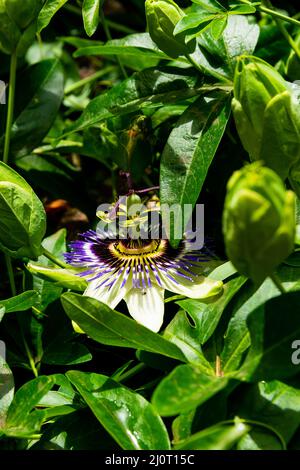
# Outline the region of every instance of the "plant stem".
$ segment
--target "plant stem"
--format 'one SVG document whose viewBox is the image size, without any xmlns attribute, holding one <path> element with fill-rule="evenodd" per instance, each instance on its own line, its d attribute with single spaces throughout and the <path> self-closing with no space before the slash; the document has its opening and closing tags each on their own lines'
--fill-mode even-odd
<svg viewBox="0 0 300 470">
<path fill-rule="evenodd" d="M 110 66 L 96 72 L 93 74 L 85 78 L 78 81 L 71 85 L 66 88 L 65 93 L 66 95 L 71 93 L 89 83 L 94 81 L 108 73 L 114 70 L 115 70 L 115 66 Z"/>
<path fill-rule="evenodd" d="M 261 11 L 270 15 L 274 17 L 274 18 L 278 18 L 284 21 L 300 26 L 300 21 L 297 20 L 291 17 L 285 16 L 287 15 L 282 14 L 275 10 L 262 6 L 258 6 L 257 8 Z"/>
<path fill-rule="evenodd" d="M 68 265 L 59 259 L 54 255 L 46 249 L 44 248 L 43 247 L 43 252 L 42 254 L 46 257 L 52 262 L 58 266 L 65 269 L 66 267 L 67 269 Z"/>
<path fill-rule="evenodd" d="M 14 276 L 11 258 L 8 254 L 5 253 L 4 255 L 5 257 L 5 261 L 7 269 L 9 279 L 11 290 L 12 296 L 14 296 L 17 294 Z"/>
<path fill-rule="evenodd" d="M 100 17 L 107 40 L 112 40 L 112 38 L 109 27 L 104 14 L 103 9 L 104 8 L 100 8 Z M 128 76 L 126 71 L 118 56 L 115 56 L 121 71 L 125 79 L 126 78 L 129 77 Z"/>
<path fill-rule="evenodd" d="M 141 371 L 145 369 L 146 365 L 144 363 L 140 363 L 138 364 L 122 374 L 121 374 L 117 380 L 119 382 L 126 380 L 134 376 Z"/>
<path fill-rule="evenodd" d="M 300 60 L 300 49 L 297 44 L 287 30 L 283 23 L 284 22 L 276 17 L 275 16 L 274 20 L 279 30 L 284 37 L 287 41 L 288 43 L 294 51 L 299 60 Z M 269 0 L 265 0 L 267 5 L 270 9 L 273 9 L 273 6 Z"/>
<path fill-rule="evenodd" d="M 285 295 L 286 291 L 283 285 L 280 280 L 274 272 L 270 277 L 273 282 L 278 289 L 283 295 L 284 293 Z"/>
<path fill-rule="evenodd" d="M 21 329 L 21 331 L 23 342 L 25 349 L 29 362 L 30 366 L 35 377 L 38 377 L 38 371 L 36 367 L 35 362 L 29 347 L 24 335 L 23 331 Z"/>
<path fill-rule="evenodd" d="M 254 7 L 260 11 L 268 14 L 272 16 L 280 19 L 284 21 L 289 22 L 298 26 L 300 26 L 300 21 L 292 17 L 289 17 L 275 10 L 269 8 L 262 5 L 258 5 Z M 245 0 L 240 0 L 240 2 L 245 4 L 247 5 L 251 5 L 253 6 L 251 1 Z"/>
<path fill-rule="evenodd" d="M 192 56 L 193 55 L 186 54 L 185 56 L 189 63 L 197 70 L 202 74 L 205 74 L 205 70 L 196 62 Z M 210 72 L 211 75 L 220 80 L 223 82 L 229 82 L 229 80 L 228 79 L 217 72 L 214 72 L 212 69 Z"/>
<path fill-rule="evenodd" d="M 3 162 L 7 164 L 8 162 L 10 145 L 11 131 L 13 119 L 14 104 L 15 90 L 16 79 L 17 59 L 17 55 L 14 51 L 11 56 L 10 66 L 9 87 L 8 105 L 7 114 L 6 128 L 5 135 L 4 149 L 3 158 Z"/>
</svg>

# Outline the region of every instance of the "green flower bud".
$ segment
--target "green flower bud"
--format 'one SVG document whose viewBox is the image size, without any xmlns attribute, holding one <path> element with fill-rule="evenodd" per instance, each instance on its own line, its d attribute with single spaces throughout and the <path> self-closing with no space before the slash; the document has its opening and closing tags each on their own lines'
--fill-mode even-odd
<svg viewBox="0 0 300 470">
<path fill-rule="evenodd" d="M 260 162 L 255 162 L 234 173 L 228 182 L 223 217 L 223 230 L 227 255 L 233 264 L 240 273 L 250 278 L 258 285 L 268 276 L 272 274 L 275 268 L 293 251 L 295 235 L 295 194 L 291 191 L 286 191 L 283 183 L 276 173 L 268 168 L 262 166 Z"/>
<path fill-rule="evenodd" d="M 300 163 L 300 114 L 299 105 L 290 86 L 274 68 L 259 58 L 253 57 L 241 57 L 238 61 L 236 68 L 234 82 L 234 95 L 232 106 L 237 129 L 244 147 L 249 153 L 251 160 L 261 160 L 284 179 L 288 177 L 294 165 Z"/>
<path fill-rule="evenodd" d="M 0 0 L 0 50 L 8 54 L 10 54 L 16 51 L 18 56 L 22 56 L 33 41 L 36 33 L 36 24 L 38 15 L 43 5 L 44 1 L 42 0 Z"/>
<path fill-rule="evenodd" d="M 181 55 L 189 54 L 193 52 L 195 47 L 195 41 L 192 41 L 187 44 L 185 42 L 185 35 L 181 34 L 174 36 L 174 30 L 177 23 L 182 19 L 185 14 L 177 4 L 171 0 L 146 0 L 145 5 L 147 22 L 149 33 L 152 39 L 162 51 L 172 58 L 176 58 Z"/>
</svg>

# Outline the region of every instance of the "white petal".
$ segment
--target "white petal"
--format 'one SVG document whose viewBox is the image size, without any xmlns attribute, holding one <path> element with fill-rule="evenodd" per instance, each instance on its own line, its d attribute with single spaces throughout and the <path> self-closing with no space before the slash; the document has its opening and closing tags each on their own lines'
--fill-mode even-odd
<svg viewBox="0 0 300 470">
<path fill-rule="evenodd" d="M 121 287 L 123 277 L 120 277 L 110 289 L 105 285 L 99 286 L 100 280 L 96 279 L 88 283 L 88 286 L 83 295 L 91 297 L 96 299 L 106 304 L 111 308 L 114 309 L 124 297 L 128 290 L 131 286 L 131 281 L 128 279 L 124 287 Z"/>
<path fill-rule="evenodd" d="M 129 290 L 124 299 L 126 302 L 130 314 L 136 321 L 154 332 L 158 332 L 163 322 L 164 310 L 164 289 L 156 285 L 143 289 L 133 288 Z"/>
<path fill-rule="evenodd" d="M 220 281 L 215 281 L 202 276 L 195 278 L 194 282 L 192 282 L 176 276 L 177 283 L 171 280 L 164 275 L 161 275 L 161 279 L 163 287 L 168 290 L 177 294 L 180 294 L 190 298 L 199 299 L 203 299 L 215 296 L 221 292 L 224 284 Z"/>
</svg>

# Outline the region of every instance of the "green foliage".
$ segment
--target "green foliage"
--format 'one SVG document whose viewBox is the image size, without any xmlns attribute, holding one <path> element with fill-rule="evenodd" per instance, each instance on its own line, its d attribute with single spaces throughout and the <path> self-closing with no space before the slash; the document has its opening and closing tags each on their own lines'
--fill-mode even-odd
<svg viewBox="0 0 300 470">
<path fill-rule="evenodd" d="M 300 449 L 300 335 L 299 316 L 300 294 L 300 162 L 299 14 L 294 2 L 286 1 L 282 11 L 266 2 L 199 0 L 186 1 L 160 0 L 108 2 L 101 0 L 0 0 L 0 54 L 1 58 L 0 117 L 0 449 L 45 450 L 163 451 Z M 116 240 L 88 245 L 89 266 L 71 265 L 67 253 L 82 249 L 80 233 L 97 228 L 99 212 L 106 221 L 140 201 L 153 210 L 169 204 L 178 211 L 205 204 L 204 249 L 185 260 L 186 228 L 179 217 L 172 218 L 168 230 L 169 241 L 161 242 L 160 264 L 150 277 L 151 287 L 139 269 L 140 258 L 146 258 L 148 270 L 157 259 L 152 245 L 130 251 Z M 133 317 L 151 322 L 157 313 L 165 318 L 157 334 L 131 318 L 126 303 Z M 133 258 L 137 263 L 130 273 L 131 291 L 123 294 L 122 276 Z M 113 206 L 119 195 L 130 195 L 129 203 Z M 140 228 L 142 213 L 125 221 Z M 172 259 L 182 268 L 175 281 Z M 190 283 L 191 269 L 203 276 Z M 108 202 L 108 212 L 97 207 Z M 159 287 L 159 274 L 166 284 Z"/>
</svg>

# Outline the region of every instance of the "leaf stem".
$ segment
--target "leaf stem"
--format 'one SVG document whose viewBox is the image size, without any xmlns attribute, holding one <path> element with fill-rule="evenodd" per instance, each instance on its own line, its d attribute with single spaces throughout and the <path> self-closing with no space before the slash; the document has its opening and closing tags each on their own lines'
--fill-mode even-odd
<svg viewBox="0 0 300 470">
<path fill-rule="evenodd" d="M 64 269 L 68 267 L 68 265 L 59 259 L 54 255 L 46 249 L 43 246 L 43 252 L 42 254 L 46 257 L 52 262 L 58 266 Z"/>
<path fill-rule="evenodd" d="M 11 56 L 10 65 L 9 88 L 9 90 L 7 116 L 5 135 L 4 149 L 3 158 L 3 162 L 7 164 L 8 163 L 10 146 L 11 132 L 12 125 L 13 119 L 14 104 L 15 90 L 16 79 L 17 61 L 17 55 L 15 50 Z"/>
<path fill-rule="evenodd" d="M 281 294 L 285 294 L 286 292 L 286 291 L 283 285 L 278 277 L 274 272 L 270 277 L 273 282 L 277 288 L 281 293 Z"/>
<path fill-rule="evenodd" d="M 300 60 L 300 50 L 297 44 L 289 33 L 284 25 L 282 20 L 274 16 L 274 20 L 279 30 L 288 43 L 294 51 L 298 59 Z M 270 9 L 273 9 L 273 6 L 269 0 L 265 0 L 267 5 Z"/>
<path fill-rule="evenodd" d="M 25 349 L 29 362 L 30 366 L 35 377 L 38 377 L 38 371 L 36 367 L 35 362 L 29 347 L 24 335 L 23 331 L 21 329 L 21 331 L 23 342 Z"/>
<path fill-rule="evenodd" d="M 14 276 L 11 258 L 8 254 L 4 253 L 5 259 L 5 261 L 7 269 L 10 285 L 12 296 L 14 296 L 17 294 Z"/>
<path fill-rule="evenodd" d="M 114 380 L 117 380 L 119 382 L 127 380 L 146 368 L 146 366 L 144 363 L 140 363 L 130 369 L 119 376 L 120 377 Z"/>
<path fill-rule="evenodd" d="M 104 16 L 103 8 L 100 7 L 100 18 L 107 40 L 112 40 L 112 38 L 108 24 L 106 21 L 105 14 Z M 117 56 L 115 56 L 116 59 L 118 63 L 120 69 L 125 79 L 128 78 L 127 72 L 126 71 L 119 57 Z"/>
<path fill-rule="evenodd" d="M 287 22 L 300 26 L 300 21 L 292 17 L 289 17 L 277 11 L 262 5 L 258 5 L 256 6 L 255 6 L 259 11 L 263 12 Z M 251 1 L 245 0 L 240 0 L 240 2 L 245 4 L 253 6 Z"/>
<path fill-rule="evenodd" d="M 100 70 L 89 76 L 74 83 L 70 85 L 65 89 L 65 93 L 66 95 L 71 93 L 89 83 L 94 81 L 108 73 L 114 70 L 115 70 L 115 66 L 109 66 L 105 68 Z"/>
</svg>

